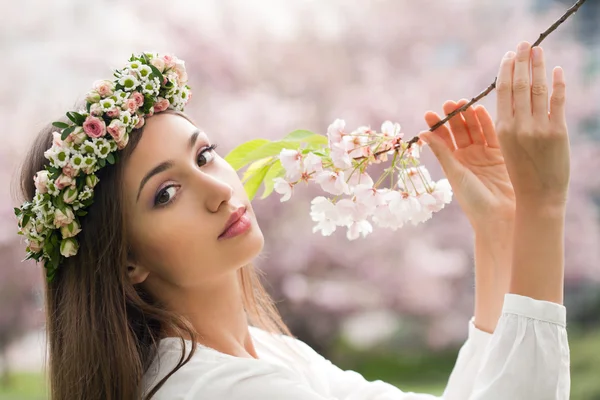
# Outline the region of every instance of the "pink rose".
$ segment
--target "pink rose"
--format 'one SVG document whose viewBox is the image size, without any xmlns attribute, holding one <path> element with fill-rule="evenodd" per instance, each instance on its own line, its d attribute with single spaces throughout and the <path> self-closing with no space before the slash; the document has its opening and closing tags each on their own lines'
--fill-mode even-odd
<svg viewBox="0 0 600 400">
<path fill-rule="evenodd" d="M 119 116 L 120 115 L 120 111 L 119 108 L 115 107 L 112 108 L 106 112 L 106 115 L 111 118 L 115 118 Z"/>
<path fill-rule="evenodd" d="M 176 65 L 175 63 L 174 69 L 179 79 L 180 84 L 187 82 L 188 78 L 187 71 L 186 73 L 185 65 L 183 60 L 177 60 Z"/>
<path fill-rule="evenodd" d="M 130 134 L 126 133 L 118 140 L 115 140 L 117 144 L 119 150 L 122 150 L 127 144 L 129 139 L 129 135 Z"/>
<path fill-rule="evenodd" d="M 49 175 L 48 171 L 43 170 L 45 171 L 38 171 L 34 177 L 34 183 L 36 188 L 38 192 L 43 194 L 48 192 L 46 191 L 48 190 L 47 186 L 49 179 Z"/>
<path fill-rule="evenodd" d="M 99 103 L 95 103 L 91 105 L 90 110 L 90 114 L 93 116 L 100 116 L 103 114 L 103 110 L 101 105 Z"/>
<path fill-rule="evenodd" d="M 175 65 L 176 59 L 176 58 L 170 55 L 164 55 L 163 58 L 163 60 L 165 64 L 165 68 L 171 68 Z"/>
<path fill-rule="evenodd" d="M 71 208 L 67 206 L 64 210 L 64 211 L 59 208 L 58 207 L 55 211 L 54 220 L 54 224 L 56 228 L 58 228 L 69 225 L 73 221 L 75 217 L 73 212 Z"/>
<path fill-rule="evenodd" d="M 93 86 L 95 91 L 101 96 L 103 97 L 107 97 L 113 94 L 114 87 L 114 83 L 108 80 L 100 80 L 95 82 L 94 82 Z"/>
<path fill-rule="evenodd" d="M 80 144 L 87 139 L 87 136 L 83 129 L 84 128 L 77 126 L 74 130 L 65 140 L 65 142 L 71 143 L 72 142 L 76 144 Z"/>
<path fill-rule="evenodd" d="M 154 111 L 156 112 L 160 112 L 164 111 L 168 108 L 170 104 L 169 100 L 165 99 L 166 98 L 159 97 L 157 102 L 154 105 Z"/>
<path fill-rule="evenodd" d="M 134 128 L 137 129 L 138 129 L 144 126 L 145 122 L 145 118 L 142 116 L 140 116 L 139 119 L 138 123 L 136 124 Z"/>
<path fill-rule="evenodd" d="M 106 133 L 106 125 L 104 121 L 98 118 L 92 116 L 88 116 L 83 124 L 83 128 L 85 132 L 89 137 L 94 138 L 98 138 L 104 136 Z"/>
<path fill-rule="evenodd" d="M 64 147 L 63 144 L 63 142 L 61 138 L 61 133 L 57 132 L 53 132 L 53 147 L 61 148 Z"/>
<path fill-rule="evenodd" d="M 126 132 L 126 127 L 121 120 L 116 119 L 112 121 L 111 122 L 107 128 L 108 133 L 112 136 L 115 141 L 117 141 L 121 139 Z"/>
<path fill-rule="evenodd" d="M 38 241 L 30 238 L 28 247 L 31 252 L 36 253 L 42 250 L 44 245 L 44 241 Z"/>
<path fill-rule="evenodd" d="M 144 104 L 144 98 L 143 94 L 140 93 L 136 91 L 132 93 L 130 97 L 131 98 L 135 99 L 137 106 L 140 107 Z"/>
<path fill-rule="evenodd" d="M 73 178 L 67 175 L 63 174 L 61 174 L 55 181 L 54 183 L 57 189 L 62 189 L 73 184 L 74 182 Z"/>
<path fill-rule="evenodd" d="M 123 108 L 133 114 L 134 113 L 136 112 L 139 107 L 137 104 L 136 100 L 133 98 L 129 98 L 131 99 L 126 100 L 124 104 L 123 103 Z"/>
<path fill-rule="evenodd" d="M 77 173 L 78 173 L 78 169 L 74 168 L 70 161 L 69 163 L 62 168 L 62 171 L 63 175 L 73 178 L 76 177 Z"/>
<path fill-rule="evenodd" d="M 164 59 L 160 58 L 154 58 L 150 60 L 150 63 L 155 67 L 162 73 L 163 72 L 165 67 L 165 63 Z"/>
</svg>

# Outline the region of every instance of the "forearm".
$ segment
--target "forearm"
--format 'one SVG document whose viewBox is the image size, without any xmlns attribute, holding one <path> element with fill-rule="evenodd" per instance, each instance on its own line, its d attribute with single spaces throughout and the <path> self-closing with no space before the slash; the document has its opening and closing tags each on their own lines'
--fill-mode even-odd
<svg viewBox="0 0 600 400">
<path fill-rule="evenodd" d="M 563 300 L 564 278 L 564 235 L 565 213 L 564 206 L 547 206 L 535 205 L 517 207 L 515 223 L 514 248 L 509 292 L 540 300 L 544 300 L 562 304 Z"/>
<path fill-rule="evenodd" d="M 479 329 L 490 333 L 494 332 L 497 323 L 502 311 L 504 296 L 509 290 L 511 272 L 510 267 L 512 259 L 514 220 L 509 219 L 496 222 L 490 222 L 485 227 L 476 229 L 475 234 L 475 312 L 475 325 Z"/>
</svg>

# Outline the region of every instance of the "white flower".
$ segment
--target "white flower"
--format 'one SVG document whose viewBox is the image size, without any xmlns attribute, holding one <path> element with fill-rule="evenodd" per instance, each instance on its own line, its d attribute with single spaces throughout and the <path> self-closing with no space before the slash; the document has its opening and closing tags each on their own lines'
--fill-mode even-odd
<svg viewBox="0 0 600 400">
<path fill-rule="evenodd" d="M 366 220 L 359 221 L 355 221 L 348 227 L 347 234 L 347 240 L 354 240 L 358 238 L 362 234 L 363 237 L 370 233 L 372 233 L 373 229 L 372 225 Z"/>
<path fill-rule="evenodd" d="M 290 199 L 291 196 L 293 191 L 293 186 L 284 179 L 282 178 L 276 178 L 274 181 L 274 189 L 277 193 L 282 195 L 280 202 L 284 202 Z"/>
<path fill-rule="evenodd" d="M 444 204 L 448 204 L 451 202 L 453 194 L 452 189 L 448 180 L 446 179 L 440 179 L 435 185 L 434 190 L 431 194 L 437 200 L 438 204 L 441 204 L 441 208 L 443 208 Z"/>
<path fill-rule="evenodd" d="M 128 111 L 122 111 L 119 116 L 120 121 L 125 125 L 128 126 L 132 126 L 132 120 L 131 113 Z"/>
<path fill-rule="evenodd" d="M 81 169 L 85 174 L 91 174 L 97 170 L 97 163 L 96 159 L 94 155 L 89 155 L 91 156 L 87 156 L 83 157 L 83 161 Z"/>
<path fill-rule="evenodd" d="M 96 149 L 95 153 L 97 157 L 102 158 L 106 158 L 111 151 L 111 147 L 110 142 L 106 139 L 102 138 L 101 138 L 94 139 Z"/>
<path fill-rule="evenodd" d="M 374 209 L 378 206 L 386 203 L 384 192 L 373 187 L 372 184 L 360 184 L 355 186 L 353 191 L 356 198 L 356 201 L 361 203 L 370 208 Z"/>
<path fill-rule="evenodd" d="M 51 165 L 58 168 L 62 168 L 68 163 L 69 159 L 70 149 L 63 147 L 53 146 L 44 152 L 44 156 L 50 161 Z"/>
<path fill-rule="evenodd" d="M 116 90 L 111 98 L 115 101 L 115 104 L 119 106 L 123 104 L 123 102 L 129 98 L 129 93 L 125 92 L 121 90 Z"/>
<path fill-rule="evenodd" d="M 143 64 L 139 61 L 137 60 L 133 60 L 135 61 L 131 61 L 127 64 L 127 68 L 131 70 L 132 71 L 137 71 L 141 68 Z"/>
<path fill-rule="evenodd" d="M 303 160 L 303 166 L 304 170 L 303 172 L 307 174 L 311 174 L 315 172 L 319 172 L 323 170 L 322 161 L 320 157 L 313 153 L 308 153 Z"/>
<path fill-rule="evenodd" d="M 58 196 L 60 192 L 60 189 L 56 186 L 54 181 L 48 181 L 47 186 L 48 191 L 46 192 L 52 196 Z"/>
<path fill-rule="evenodd" d="M 74 169 L 81 169 L 84 164 L 83 165 L 84 160 L 84 156 L 80 153 L 75 153 L 71 158 L 70 163 Z"/>
<path fill-rule="evenodd" d="M 66 238 L 61 241 L 60 248 L 60 253 L 65 257 L 69 257 L 77 254 L 78 248 L 78 243 L 75 239 L 71 238 Z"/>
<path fill-rule="evenodd" d="M 344 193 L 349 194 L 350 192 L 349 188 L 345 180 L 343 171 L 336 172 L 328 170 L 324 170 L 316 175 L 315 180 L 321 187 L 325 191 L 334 195 L 340 195 Z"/>
<path fill-rule="evenodd" d="M 147 94 L 153 95 L 157 95 L 159 90 L 160 85 L 157 85 L 156 80 L 152 79 L 153 80 L 149 80 L 142 85 L 142 93 Z"/>
<path fill-rule="evenodd" d="M 327 134 L 329 141 L 330 148 L 333 143 L 341 143 L 343 135 L 345 135 L 344 131 L 345 127 L 345 121 L 341 119 L 337 119 L 332 123 L 330 124 L 327 130 Z"/>
<path fill-rule="evenodd" d="M 344 145 L 340 142 L 341 143 L 332 143 L 330 147 L 331 147 L 330 156 L 335 167 L 344 170 L 349 169 L 352 165 L 351 159 L 350 157 L 345 149 Z"/>
<path fill-rule="evenodd" d="M 361 133 L 353 133 L 343 137 L 341 142 L 348 154 L 352 158 L 356 158 L 365 156 L 367 150 L 369 139 L 368 137 Z"/>
<path fill-rule="evenodd" d="M 372 186 L 374 185 L 374 183 L 372 179 L 368 173 L 364 172 L 365 173 L 360 173 L 359 169 L 354 171 L 351 171 L 347 173 L 351 174 L 347 180 L 348 185 L 352 188 L 360 184 Z"/>
<path fill-rule="evenodd" d="M 147 65 L 141 65 L 138 69 L 138 74 L 141 80 L 144 81 L 148 80 L 149 77 L 152 73 L 152 69 Z"/>
<path fill-rule="evenodd" d="M 402 188 L 406 191 L 412 194 L 420 194 L 428 191 L 428 188 L 435 186 L 428 171 L 424 166 L 418 166 L 400 170 L 398 174 L 398 186 Z"/>
<path fill-rule="evenodd" d="M 140 83 L 136 77 L 132 75 L 123 75 L 118 81 L 119 84 L 124 87 L 124 90 L 128 92 L 135 90 L 139 85 Z"/>
<path fill-rule="evenodd" d="M 103 99 L 97 104 L 100 104 L 101 107 L 103 112 L 106 112 L 114 108 L 115 106 L 116 105 L 114 100 L 110 98 L 105 98 L 107 99 Z"/>
<path fill-rule="evenodd" d="M 386 121 L 382 124 L 381 128 L 381 132 L 385 137 L 392 138 L 401 138 L 403 137 L 403 133 L 401 133 L 401 128 L 400 124 L 396 123 L 392 123 L 391 121 Z"/>
<path fill-rule="evenodd" d="M 282 149 L 280 153 L 279 158 L 283 167 L 286 171 L 286 180 L 290 182 L 294 182 L 300 180 L 302 173 L 302 155 L 296 150 Z"/>
<path fill-rule="evenodd" d="M 83 202 L 93 197 L 93 192 L 92 188 L 86 186 L 83 191 L 79 194 L 78 200 L 81 202 Z"/>
<path fill-rule="evenodd" d="M 416 226 L 419 223 L 424 222 L 428 220 L 432 217 L 433 210 L 437 203 L 436 199 L 428 193 L 424 193 L 417 196 L 417 200 L 421 206 L 421 210 L 415 213 L 411 216 L 411 223 Z"/>
<path fill-rule="evenodd" d="M 314 198 L 311 202 L 311 211 L 310 213 L 312 220 L 319 223 L 313 228 L 313 233 L 321 231 L 323 236 L 330 236 L 336 229 L 338 216 L 336 206 L 328 199 L 322 196 Z"/>
<path fill-rule="evenodd" d="M 96 144 L 91 140 L 86 140 L 79 149 L 84 153 L 82 154 L 95 154 L 97 150 Z"/>
</svg>

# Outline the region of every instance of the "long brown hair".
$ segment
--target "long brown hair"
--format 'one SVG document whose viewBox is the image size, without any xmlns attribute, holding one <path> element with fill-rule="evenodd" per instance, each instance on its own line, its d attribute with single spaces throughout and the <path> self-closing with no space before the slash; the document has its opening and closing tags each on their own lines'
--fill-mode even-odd
<svg viewBox="0 0 600 400">
<path fill-rule="evenodd" d="M 78 236 L 80 247 L 76 256 L 67 258 L 59 268 L 52 282 L 45 282 L 46 331 L 49 354 L 47 365 L 49 377 L 49 392 L 51 400 L 83 399 L 87 400 L 138 399 L 143 397 L 142 378 L 155 357 L 159 340 L 166 327 L 182 338 L 182 352 L 178 364 L 146 394 L 145 398 L 150 399 L 171 375 L 188 362 L 194 353 L 195 345 L 186 358 L 185 336 L 196 342 L 197 334 L 185 319 L 168 310 L 149 294 L 139 287 L 131 284 L 126 273 L 126 265 L 128 246 L 124 229 L 124 217 L 121 205 L 121 183 L 124 163 L 134 150 L 143 133 L 142 127 L 131 133 L 127 147 L 119 153 L 120 161 L 97 172 L 99 183 L 94 189 L 94 201 L 81 221 L 82 232 Z M 292 336 L 262 284 L 252 264 L 239 269 L 239 279 L 243 294 L 243 302 L 250 323 L 267 331 Z M 31 201 L 35 193 L 33 175 L 48 163 L 43 152 L 51 147 L 53 127 L 49 125 L 36 136 L 21 170 L 21 190 L 25 200 Z M 174 113 L 193 122 L 184 113 L 168 110 Z"/>
</svg>

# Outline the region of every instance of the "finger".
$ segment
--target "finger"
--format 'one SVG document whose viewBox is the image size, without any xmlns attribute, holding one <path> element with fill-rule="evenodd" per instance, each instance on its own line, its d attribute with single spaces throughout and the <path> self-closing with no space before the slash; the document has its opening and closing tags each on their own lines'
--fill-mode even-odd
<svg viewBox="0 0 600 400">
<path fill-rule="evenodd" d="M 482 128 L 473 107 L 471 106 L 462 112 L 463 117 L 467 126 L 471 138 L 474 144 L 485 145 L 485 139 L 482 132 Z"/>
<path fill-rule="evenodd" d="M 531 47 L 528 42 L 520 42 L 517 49 L 516 60 L 514 69 L 513 82 L 514 112 L 515 118 L 523 119 L 531 116 L 531 95 L 530 72 L 530 57 Z"/>
<path fill-rule="evenodd" d="M 548 92 L 546 74 L 546 70 L 543 51 L 541 47 L 536 47 L 532 49 L 532 80 L 531 95 L 533 116 L 547 118 L 548 116 Z"/>
<path fill-rule="evenodd" d="M 451 184 L 454 176 L 457 176 L 456 171 L 463 165 L 454 157 L 453 152 L 442 138 L 430 131 L 423 131 L 418 136 L 427 143 L 438 160 Z"/>
<path fill-rule="evenodd" d="M 497 119 L 507 121 L 513 118 L 513 103 L 512 80 L 516 54 L 510 50 L 505 55 L 501 62 L 496 82 L 497 102 Z"/>
<path fill-rule="evenodd" d="M 466 124 L 461 114 L 459 112 L 449 120 L 452 135 L 456 144 L 456 148 L 463 148 L 469 146 L 472 142 L 471 138 L 468 131 Z M 458 103 L 458 104 L 453 101 L 447 101 L 443 106 L 443 110 L 446 115 L 450 114 L 453 111 L 466 103 Z"/>
<path fill-rule="evenodd" d="M 560 125 L 566 125 L 565 109 L 566 89 L 566 85 L 564 76 L 564 72 L 560 66 L 553 69 L 553 77 L 552 92 L 550 100 L 550 119 L 552 123 L 556 123 Z"/>
<path fill-rule="evenodd" d="M 500 147 L 498 139 L 496 133 L 494 123 L 491 117 L 487 111 L 484 106 L 480 105 L 475 107 L 475 111 L 479 120 L 485 139 L 487 143 L 488 147 L 496 148 Z"/>
<path fill-rule="evenodd" d="M 439 127 L 432 132 L 441 138 L 452 151 L 456 149 L 450 132 L 447 126 L 444 124 Z M 432 111 L 428 111 L 425 115 L 425 120 L 427 124 L 431 128 L 442 119 L 436 113 Z"/>
</svg>

